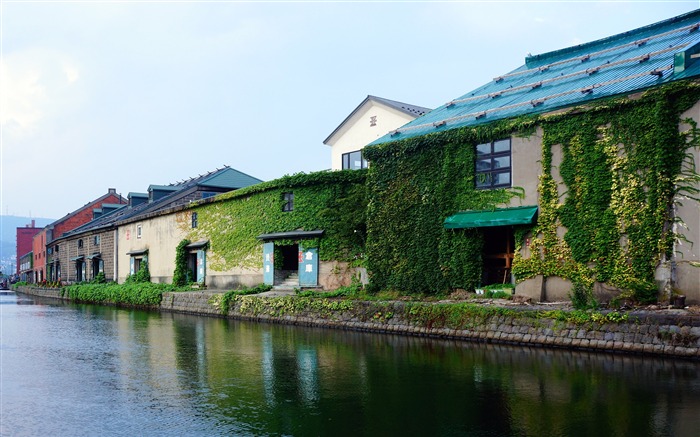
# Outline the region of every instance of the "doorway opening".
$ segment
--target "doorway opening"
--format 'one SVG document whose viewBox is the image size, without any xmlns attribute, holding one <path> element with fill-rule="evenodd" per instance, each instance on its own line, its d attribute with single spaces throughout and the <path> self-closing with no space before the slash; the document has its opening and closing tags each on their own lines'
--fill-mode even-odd
<svg viewBox="0 0 700 437">
<path fill-rule="evenodd" d="M 513 228 L 509 226 L 502 226 L 498 227 L 483 228 L 484 242 L 482 284 L 486 285 L 511 283 L 511 269 L 514 256 L 514 249 L 515 245 Z"/>
<path fill-rule="evenodd" d="M 292 245 L 275 245 L 275 277 L 274 281 L 275 285 L 280 285 L 299 286 L 299 279 L 298 275 L 299 271 L 299 247 L 297 243 Z"/>
<path fill-rule="evenodd" d="M 196 281 L 197 277 L 197 252 L 190 252 L 187 256 L 187 262 L 186 283 L 189 284 Z"/>
</svg>

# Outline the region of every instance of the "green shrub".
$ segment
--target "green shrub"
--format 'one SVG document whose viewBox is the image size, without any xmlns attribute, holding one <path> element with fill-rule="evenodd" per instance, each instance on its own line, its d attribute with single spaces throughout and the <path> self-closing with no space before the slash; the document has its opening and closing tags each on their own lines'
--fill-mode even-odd
<svg viewBox="0 0 700 437">
<path fill-rule="evenodd" d="M 162 292 L 174 291 L 178 291 L 178 289 L 169 284 L 140 283 L 132 282 L 123 284 L 112 283 L 90 284 L 85 283 L 68 286 L 64 288 L 64 295 L 71 299 L 82 302 L 130 305 L 141 305 L 150 306 L 157 305 L 162 301 Z"/>
</svg>

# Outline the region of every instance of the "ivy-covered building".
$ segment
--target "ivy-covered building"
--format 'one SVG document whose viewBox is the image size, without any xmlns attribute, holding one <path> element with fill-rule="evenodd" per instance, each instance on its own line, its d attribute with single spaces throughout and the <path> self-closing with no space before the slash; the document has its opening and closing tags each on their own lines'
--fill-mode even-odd
<svg viewBox="0 0 700 437">
<path fill-rule="evenodd" d="M 117 277 L 119 282 L 125 281 L 128 276 L 137 273 L 147 264 L 152 282 L 163 283 L 172 281 L 175 263 L 175 249 L 183 237 L 177 225 L 173 211 L 187 207 L 195 202 L 211 198 L 260 183 L 261 180 L 225 165 L 224 167 L 189 179 L 165 185 L 150 185 L 146 193 L 130 193 L 129 198 L 134 208 L 114 223 L 116 251 L 115 265 L 118 272 Z M 191 281 L 205 284 L 206 264 L 206 248 L 204 244 L 193 244 L 188 249 L 188 259 Z"/>
<path fill-rule="evenodd" d="M 187 250 L 195 245 L 205 251 L 202 256 L 206 259 L 205 284 L 210 287 L 224 289 L 255 286 L 261 283 L 291 288 L 312 287 L 323 289 L 333 289 L 350 284 L 352 280 L 363 272 L 364 248 L 366 232 L 366 170 L 359 170 L 291 175 L 197 202 L 179 210 L 162 220 L 175 220 L 178 235 L 182 235 L 179 250 Z M 177 250 L 174 246 L 170 249 L 174 257 Z"/>
<path fill-rule="evenodd" d="M 580 302 L 630 296 L 641 300 L 668 299 L 673 292 L 685 294 L 688 302 L 700 303 L 700 279 L 699 132 L 696 124 L 700 121 L 700 9 L 668 20 L 592 42 L 525 58 L 525 64 L 451 101 L 373 142 L 363 153 L 370 162 L 367 255 L 371 287 L 378 289 L 392 288 L 422 293 L 474 288 L 495 283 L 517 283 L 516 293 L 544 300 L 576 299 Z"/>
</svg>

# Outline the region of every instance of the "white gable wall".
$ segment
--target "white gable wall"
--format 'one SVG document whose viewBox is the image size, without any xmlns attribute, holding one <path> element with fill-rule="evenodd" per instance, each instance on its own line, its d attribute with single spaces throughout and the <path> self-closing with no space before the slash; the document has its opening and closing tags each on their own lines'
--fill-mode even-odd
<svg viewBox="0 0 700 437">
<path fill-rule="evenodd" d="M 395 129 L 411 121 L 416 118 L 382 104 L 369 100 L 348 120 L 338 130 L 326 143 L 331 146 L 331 161 L 333 170 L 342 170 L 342 154 L 362 149 L 366 145 Z M 376 117 L 376 125 L 371 127 L 371 120 L 372 116 Z"/>
</svg>

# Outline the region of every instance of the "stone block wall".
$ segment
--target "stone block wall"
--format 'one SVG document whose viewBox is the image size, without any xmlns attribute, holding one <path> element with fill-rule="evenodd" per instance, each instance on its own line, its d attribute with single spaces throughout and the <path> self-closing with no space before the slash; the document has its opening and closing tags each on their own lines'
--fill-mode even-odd
<svg viewBox="0 0 700 437">
<path fill-rule="evenodd" d="M 626 313 L 627 321 L 613 322 L 606 319 L 600 322 L 589 320 L 581 322 L 564 321 L 546 317 L 542 312 L 513 310 L 506 314 L 497 312 L 477 314 L 459 329 L 450 328 L 445 319 L 436 318 L 421 323 L 414 317 L 415 303 L 390 302 L 349 301 L 342 307 L 335 306 L 339 301 L 304 298 L 294 296 L 276 297 L 242 296 L 232 300 L 228 313 L 224 315 L 217 304 L 223 294 L 209 291 L 164 293 L 160 309 L 167 311 L 276 323 L 443 338 L 484 342 L 552 347 L 603 352 L 617 352 L 696 359 L 700 359 L 700 317 L 685 310 L 651 311 L 637 311 Z M 60 290 L 22 287 L 20 291 L 47 297 L 60 297 Z M 422 303 L 427 306 L 436 304 Z"/>
</svg>

